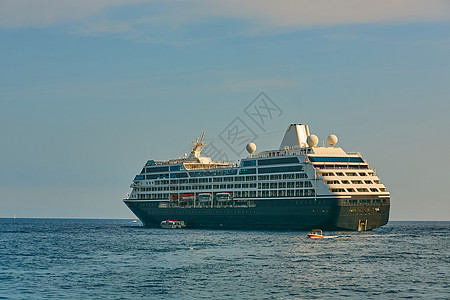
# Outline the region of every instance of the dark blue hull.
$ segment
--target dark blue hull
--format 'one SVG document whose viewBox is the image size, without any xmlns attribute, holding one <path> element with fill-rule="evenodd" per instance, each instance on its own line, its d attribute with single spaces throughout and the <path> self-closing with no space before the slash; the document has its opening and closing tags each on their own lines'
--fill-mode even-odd
<svg viewBox="0 0 450 300">
<path fill-rule="evenodd" d="M 369 230 L 387 224 L 389 217 L 389 204 L 347 205 L 342 205 L 342 200 L 335 198 L 307 199 L 300 198 L 294 199 L 256 199 L 253 206 L 205 207 L 170 207 L 160 207 L 160 203 L 168 204 L 166 202 L 135 200 L 125 200 L 126 204 L 146 227 L 160 227 L 161 221 L 169 219 L 184 220 L 187 228 L 220 229 L 267 230 L 309 230 L 316 227 L 325 230 Z"/>
</svg>

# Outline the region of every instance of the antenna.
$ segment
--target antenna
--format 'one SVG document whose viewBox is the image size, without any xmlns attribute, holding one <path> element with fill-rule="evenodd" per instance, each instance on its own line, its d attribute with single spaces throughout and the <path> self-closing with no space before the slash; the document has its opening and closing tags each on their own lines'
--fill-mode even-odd
<svg viewBox="0 0 450 300">
<path fill-rule="evenodd" d="M 200 141 L 200 143 L 202 143 L 205 135 L 205 131 L 202 130 L 202 135 Z"/>
</svg>

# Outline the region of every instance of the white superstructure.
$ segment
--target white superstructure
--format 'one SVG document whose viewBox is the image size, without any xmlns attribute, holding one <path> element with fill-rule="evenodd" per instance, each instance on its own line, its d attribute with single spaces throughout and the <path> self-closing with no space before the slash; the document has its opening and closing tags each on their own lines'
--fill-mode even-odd
<svg viewBox="0 0 450 300">
<path fill-rule="evenodd" d="M 331 134 L 327 140 L 331 146 L 317 146 L 318 138 L 310 133 L 307 125 L 290 124 L 278 149 L 255 153 L 240 161 L 238 165 L 228 162 L 213 161 L 208 157 L 201 156 L 204 135 L 194 143 L 189 156 L 184 158 L 160 162 L 148 161 L 141 174 L 137 175 L 131 186 L 133 189 L 128 199 L 158 201 L 160 206 L 174 206 L 187 207 L 236 205 L 235 200 L 250 206 L 255 201 L 271 198 L 272 199 L 296 197 L 300 199 L 325 197 L 333 195 L 343 199 L 344 203 L 365 203 L 377 203 L 389 198 L 389 194 L 377 175 L 359 153 L 347 153 L 342 148 L 333 146 L 337 143 L 337 137 Z M 217 201 L 225 194 L 229 195 L 230 201 Z M 255 149 L 254 145 L 247 145 L 250 153 Z M 211 201 L 206 201 L 207 195 L 211 195 Z"/>
</svg>

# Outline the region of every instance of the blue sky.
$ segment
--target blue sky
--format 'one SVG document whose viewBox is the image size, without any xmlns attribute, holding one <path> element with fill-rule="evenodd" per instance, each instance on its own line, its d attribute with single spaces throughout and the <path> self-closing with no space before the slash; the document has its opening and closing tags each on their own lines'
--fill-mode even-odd
<svg viewBox="0 0 450 300">
<path fill-rule="evenodd" d="M 0 136 L 0 217 L 36 217 L 133 218 L 121 201 L 134 175 L 138 173 L 148 157 L 162 159 L 177 157 L 188 151 L 193 139 L 205 129 L 208 143 L 219 145 L 231 159 L 238 159 L 220 140 L 219 135 L 237 116 L 258 134 L 256 142 L 258 150 L 278 148 L 288 123 L 306 123 L 322 141 L 332 132 L 339 137 L 338 145 L 349 151 L 359 151 L 372 164 L 392 195 L 391 220 L 449 220 L 450 207 L 444 172 L 450 168 L 449 118 L 450 104 L 450 3 L 446 1 L 393 0 L 389 1 L 285 1 L 281 4 L 269 1 L 39 1 L 0 1 Z M 256 127 L 243 110 L 261 91 L 265 92 L 282 111 L 281 116 L 274 116 L 263 129 Z"/>
</svg>

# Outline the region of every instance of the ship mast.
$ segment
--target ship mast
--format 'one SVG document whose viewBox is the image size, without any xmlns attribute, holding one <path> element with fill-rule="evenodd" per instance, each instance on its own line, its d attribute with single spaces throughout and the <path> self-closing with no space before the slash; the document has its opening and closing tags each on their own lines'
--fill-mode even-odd
<svg viewBox="0 0 450 300">
<path fill-rule="evenodd" d="M 203 132 L 202 130 L 202 135 L 199 142 L 199 137 L 197 137 L 195 142 L 193 142 L 193 146 L 190 151 L 191 155 L 190 153 L 189 159 L 195 158 L 199 158 L 200 157 L 201 147 L 202 146 L 206 144 L 203 141 L 205 134 L 204 130 Z"/>
</svg>

